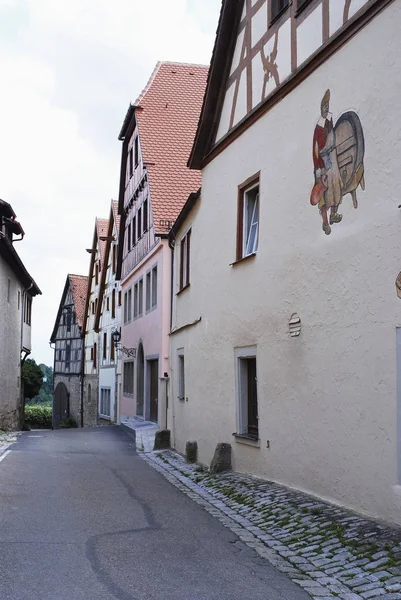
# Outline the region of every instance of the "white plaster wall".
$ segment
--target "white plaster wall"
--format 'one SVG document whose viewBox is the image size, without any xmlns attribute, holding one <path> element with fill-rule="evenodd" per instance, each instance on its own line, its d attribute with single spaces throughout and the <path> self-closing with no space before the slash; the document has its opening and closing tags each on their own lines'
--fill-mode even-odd
<svg viewBox="0 0 401 600">
<path fill-rule="evenodd" d="M 401 18 L 401 2 L 393 3 L 336 54 L 217 157 L 203 172 L 202 197 L 191 235 L 192 256 L 190 288 L 180 296 L 177 324 L 203 316 L 200 324 L 172 337 L 172 398 L 177 394 L 174 388 L 177 347 L 185 347 L 187 403 L 171 405 L 169 418 L 180 452 L 188 439 L 198 439 L 201 462 L 210 463 L 216 442 L 232 442 L 234 469 L 260 475 L 344 504 L 354 508 L 401 524 L 401 497 L 397 483 L 396 326 L 401 325 L 401 304 L 395 293 L 395 279 L 401 267 L 399 192 L 399 161 L 401 133 L 397 100 L 401 84 L 401 57 L 398 24 Z M 345 110 L 356 109 L 364 127 L 365 143 L 366 192 L 358 191 L 359 209 L 354 209 L 349 195 L 342 200 L 343 222 L 334 226 L 330 237 L 323 234 L 318 209 L 308 203 L 313 180 L 312 135 L 319 115 L 321 98 L 328 86 L 331 90 L 331 109 L 335 119 Z M 236 428 L 234 347 L 257 345 L 260 449 L 236 443 L 232 435 Z M 235 258 L 237 185 L 261 169 L 259 249 L 256 257 L 230 268 Z M 287 321 L 295 311 L 303 321 L 300 338 L 289 338 Z"/>
<path fill-rule="evenodd" d="M 225 95 L 223 106 L 216 138 L 217 142 L 220 139 L 228 132 L 230 119 L 235 87 L 233 83 L 227 91 Z"/>
<path fill-rule="evenodd" d="M 297 27 L 297 58 L 298 66 L 302 64 L 307 59 L 322 45 L 322 6 L 321 4 Z"/>
<path fill-rule="evenodd" d="M 21 355 L 21 302 L 18 310 L 18 291 L 20 291 L 20 296 L 22 300 L 22 287 L 12 270 L 0 255 L 0 373 L 0 426 L 16 426 L 18 417 L 17 409 L 20 403 L 20 381 L 21 369 L 20 365 Z M 11 282 L 10 291 L 10 302 L 7 301 L 8 278 Z"/>
<path fill-rule="evenodd" d="M 237 124 L 240 120 L 246 116 L 247 112 L 247 79 L 246 70 L 243 70 L 240 79 L 240 84 L 239 82 L 237 101 L 234 115 L 233 126 Z"/>
<path fill-rule="evenodd" d="M 251 42 L 253 46 L 259 41 L 266 31 L 268 22 L 268 4 L 266 1 L 259 9 L 255 14 L 252 19 L 251 32 Z"/>
</svg>

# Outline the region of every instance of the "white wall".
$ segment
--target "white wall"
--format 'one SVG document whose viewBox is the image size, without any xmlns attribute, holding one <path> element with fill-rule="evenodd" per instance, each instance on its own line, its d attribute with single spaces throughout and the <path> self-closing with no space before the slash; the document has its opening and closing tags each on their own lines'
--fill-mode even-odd
<svg viewBox="0 0 401 600">
<path fill-rule="evenodd" d="M 198 439 L 201 461 L 209 463 L 217 442 L 230 442 L 233 446 L 235 470 L 261 475 L 401 524 L 401 494 L 397 472 L 396 326 L 401 325 L 401 304 L 395 293 L 395 279 L 401 268 L 401 214 L 399 210 L 399 158 L 401 147 L 401 123 L 398 117 L 398 98 L 401 87 L 401 59 L 399 29 L 401 2 L 395 2 L 215 159 L 203 171 L 202 198 L 193 226 L 191 286 L 174 320 L 177 327 L 202 315 L 202 323 L 172 337 L 172 400 L 176 399 L 175 356 L 178 347 L 185 347 L 187 403 L 171 407 L 169 416 L 179 450 L 183 451 L 186 439 Z M 331 236 L 324 235 L 318 208 L 310 206 L 309 197 L 313 184 L 312 141 L 314 128 L 319 117 L 321 98 L 328 87 L 331 91 L 331 106 L 335 121 L 346 110 L 356 110 L 364 128 L 366 191 L 358 190 L 359 208 L 354 210 L 350 195 L 342 198 L 343 222 L 333 225 Z M 236 428 L 234 348 L 257 345 L 260 449 L 235 442 L 232 434 Z M 237 186 L 260 169 L 260 236 L 257 257 L 234 266 L 236 242 Z M 289 337 L 288 322 L 295 311 L 303 321 L 300 338 Z"/>
<path fill-rule="evenodd" d="M 0 255 L 0 382 L 0 427 L 17 426 L 17 409 L 20 403 L 21 347 L 22 286 L 9 266 Z M 8 302 L 8 280 L 10 280 L 10 294 Z M 20 295 L 20 305 L 18 309 L 18 291 Z"/>
</svg>

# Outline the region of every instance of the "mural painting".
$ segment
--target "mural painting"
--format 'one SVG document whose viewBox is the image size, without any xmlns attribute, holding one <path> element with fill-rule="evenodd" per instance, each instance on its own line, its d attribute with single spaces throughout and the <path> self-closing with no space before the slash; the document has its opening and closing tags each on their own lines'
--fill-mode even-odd
<svg viewBox="0 0 401 600">
<path fill-rule="evenodd" d="M 313 158 L 315 181 L 310 197 L 310 204 L 318 206 L 322 219 L 322 228 L 326 236 L 330 234 L 332 225 L 340 223 L 343 217 L 339 210 L 343 197 L 350 193 L 355 210 L 358 206 L 356 191 L 359 185 L 364 191 L 365 187 L 363 160 L 365 151 L 363 130 L 358 116 L 354 111 L 349 111 L 341 115 L 334 126 L 333 117 L 329 111 L 330 105 L 330 90 L 327 90 L 321 101 L 321 116 L 315 128 L 313 138 Z"/>
</svg>

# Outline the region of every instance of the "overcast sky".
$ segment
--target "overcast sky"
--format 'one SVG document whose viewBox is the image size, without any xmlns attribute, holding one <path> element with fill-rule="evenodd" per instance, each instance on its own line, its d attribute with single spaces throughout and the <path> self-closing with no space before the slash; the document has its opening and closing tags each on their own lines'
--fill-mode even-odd
<svg viewBox="0 0 401 600">
<path fill-rule="evenodd" d="M 220 10 L 220 0 L 68 0 L 0 0 L 0 197 L 12 205 L 25 231 L 25 239 L 15 247 L 43 294 L 34 300 L 32 330 L 32 356 L 38 362 L 53 363 L 49 342 L 67 273 L 88 274 L 89 256 L 84 249 L 91 246 L 95 216 L 107 217 L 111 198 L 117 198 L 121 145 L 117 137 L 130 101 L 134 101 L 146 83 L 157 61 L 162 60 L 209 64 Z"/>
</svg>

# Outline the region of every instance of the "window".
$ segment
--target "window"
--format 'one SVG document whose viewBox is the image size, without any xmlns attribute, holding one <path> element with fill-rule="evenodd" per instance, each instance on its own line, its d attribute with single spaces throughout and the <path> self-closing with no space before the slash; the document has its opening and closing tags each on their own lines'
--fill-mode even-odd
<svg viewBox="0 0 401 600">
<path fill-rule="evenodd" d="M 134 318 L 135 320 L 138 316 L 138 284 L 137 282 L 134 286 Z"/>
<path fill-rule="evenodd" d="M 156 307 L 157 305 L 157 266 L 154 266 L 152 270 L 152 286 L 151 305 L 152 309 Z"/>
<path fill-rule="evenodd" d="M 140 239 L 142 234 L 141 227 L 141 209 L 140 207 L 137 213 L 137 237 L 138 241 Z"/>
<path fill-rule="evenodd" d="M 98 298 L 96 298 L 95 301 L 95 312 L 97 312 L 98 302 Z"/>
<path fill-rule="evenodd" d="M 103 360 L 106 360 L 107 358 L 107 332 L 104 332 L 103 337 Z"/>
<path fill-rule="evenodd" d="M 116 314 L 115 309 L 116 311 L 116 293 L 114 288 L 112 291 L 112 318 L 115 318 Z"/>
<path fill-rule="evenodd" d="M 136 136 L 134 142 L 135 160 L 135 167 L 137 167 L 139 163 L 139 141 L 138 136 Z"/>
<path fill-rule="evenodd" d="M 131 146 L 131 149 L 129 151 L 129 178 L 131 178 L 133 174 L 133 149 Z"/>
<path fill-rule="evenodd" d="M 92 314 L 95 314 L 95 303 L 93 302 L 92 301 L 91 306 Z"/>
<path fill-rule="evenodd" d="M 109 295 L 106 299 L 106 310 L 108 311 L 110 310 L 109 303 Z"/>
<path fill-rule="evenodd" d="M 143 313 L 143 279 L 141 278 L 138 283 L 138 317 L 141 317 Z"/>
<path fill-rule="evenodd" d="M 71 355 L 71 347 L 69 343 L 67 343 L 66 346 L 66 355 L 65 366 L 68 371 L 70 369 Z"/>
<path fill-rule="evenodd" d="M 121 289 L 118 293 L 118 306 L 121 306 L 122 304 L 122 293 Z"/>
<path fill-rule="evenodd" d="M 123 393 L 127 395 L 133 395 L 134 383 L 134 361 L 128 361 L 124 362 L 123 373 Z"/>
<path fill-rule="evenodd" d="M 184 401 L 185 399 L 185 365 L 184 352 L 181 348 L 178 352 L 178 396 L 179 400 Z"/>
<path fill-rule="evenodd" d="M 71 330 L 71 319 L 72 321 L 71 309 L 69 306 L 67 309 L 67 332 L 70 332 Z"/>
<path fill-rule="evenodd" d="M 127 295 L 128 297 L 127 291 L 124 295 L 124 323 L 128 322 L 127 321 L 128 308 L 127 301 Z"/>
<path fill-rule="evenodd" d="M 246 348 L 239 348 L 235 350 L 236 363 L 237 389 L 237 433 L 255 439 L 259 438 L 258 423 L 257 382 L 256 355 L 256 347 L 250 347 Z"/>
<path fill-rule="evenodd" d="M 136 216 L 133 217 L 132 226 L 132 246 L 135 246 L 136 244 Z"/>
<path fill-rule="evenodd" d="M 60 349 L 58 352 L 58 361 L 61 361 L 62 359 L 62 352 Z"/>
<path fill-rule="evenodd" d="M 77 361 L 79 360 L 79 352 L 76 348 L 74 355 L 74 360 Z"/>
<path fill-rule="evenodd" d="M 256 253 L 258 247 L 259 227 L 259 178 L 244 187 L 239 186 L 238 210 L 237 233 L 237 254 L 236 259 L 238 260 Z"/>
<path fill-rule="evenodd" d="M 98 285 L 99 279 L 99 267 L 97 263 L 95 266 L 95 281 L 96 285 Z"/>
<path fill-rule="evenodd" d="M 301 11 L 305 6 L 311 2 L 311 0 L 298 0 L 297 7 L 297 12 Z"/>
<path fill-rule="evenodd" d="M 112 338 L 111 337 L 110 344 L 111 342 L 110 351 L 110 360 L 113 361 L 115 360 L 115 346 Z"/>
<path fill-rule="evenodd" d="M 93 368 L 96 368 L 97 366 L 97 343 L 94 343 L 93 350 Z"/>
<path fill-rule="evenodd" d="M 26 294 L 25 293 L 24 304 L 24 323 L 28 325 L 31 325 L 31 314 L 32 302 L 32 298 Z"/>
<path fill-rule="evenodd" d="M 148 200 L 146 199 L 143 204 L 143 232 L 145 233 L 148 229 Z"/>
<path fill-rule="evenodd" d="M 180 247 L 180 275 L 179 290 L 181 290 L 188 286 L 190 282 L 190 249 L 191 229 L 186 234 L 181 240 Z"/>
<path fill-rule="evenodd" d="M 19 289 L 18 291 L 18 311 L 20 308 L 20 301 L 21 295 Z"/>
<path fill-rule="evenodd" d="M 132 289 L 129 289 L 128 294 L 128 300 L 127 298 L 128 305 L 128 309 L 127 316 L 128 322 L 130 322 L 132 318 Z"/>
<path fill-rule="evenodd" d="M 111 396 L 111 389 L 109 388 L 101 388 L 100 392 L 100 400 L 99 415 L 105 417 L 110 418 Z"/>
<path fill-rule="evenodd" d="M 127 251 L 129 252 L 131 248 L 131 222 L 128 226 L 127 231 Z"/>
<path fill-rule="evenodd" d="M 92 346 L 90 349 L 90 358 L 93 362 L 94 353 L 94 350 Z"/>
<path fill-rule="evenodd" d="M 11 286 L 11 282 L 10 278 L 8 278 L 7 289 L 7 302 L 10 303 L 10 298 Z"/>
<path fill-rule="evenodd" d="M 112 251 L 112 269 L 113 275 L 116 271 L 116 266 L 117 252 L 117 248 L 116 244 L 113 244 Z"/>
<path fill-rule="evenodd" d="M 146 296 L 146 301 L 145 308 L 146 306 L 146 311 L 147 313 L 150 309 L 151 299 L 151 271 L 149 271 L 146 275 L 146 292 L 145 290 Z"/>
<path fill-rule="evenodd" d="M 289 6 L 289 0 L 272 0 L 271 5 L 271 20 L 275 19 L 275 18 Z"/>
</svg>

